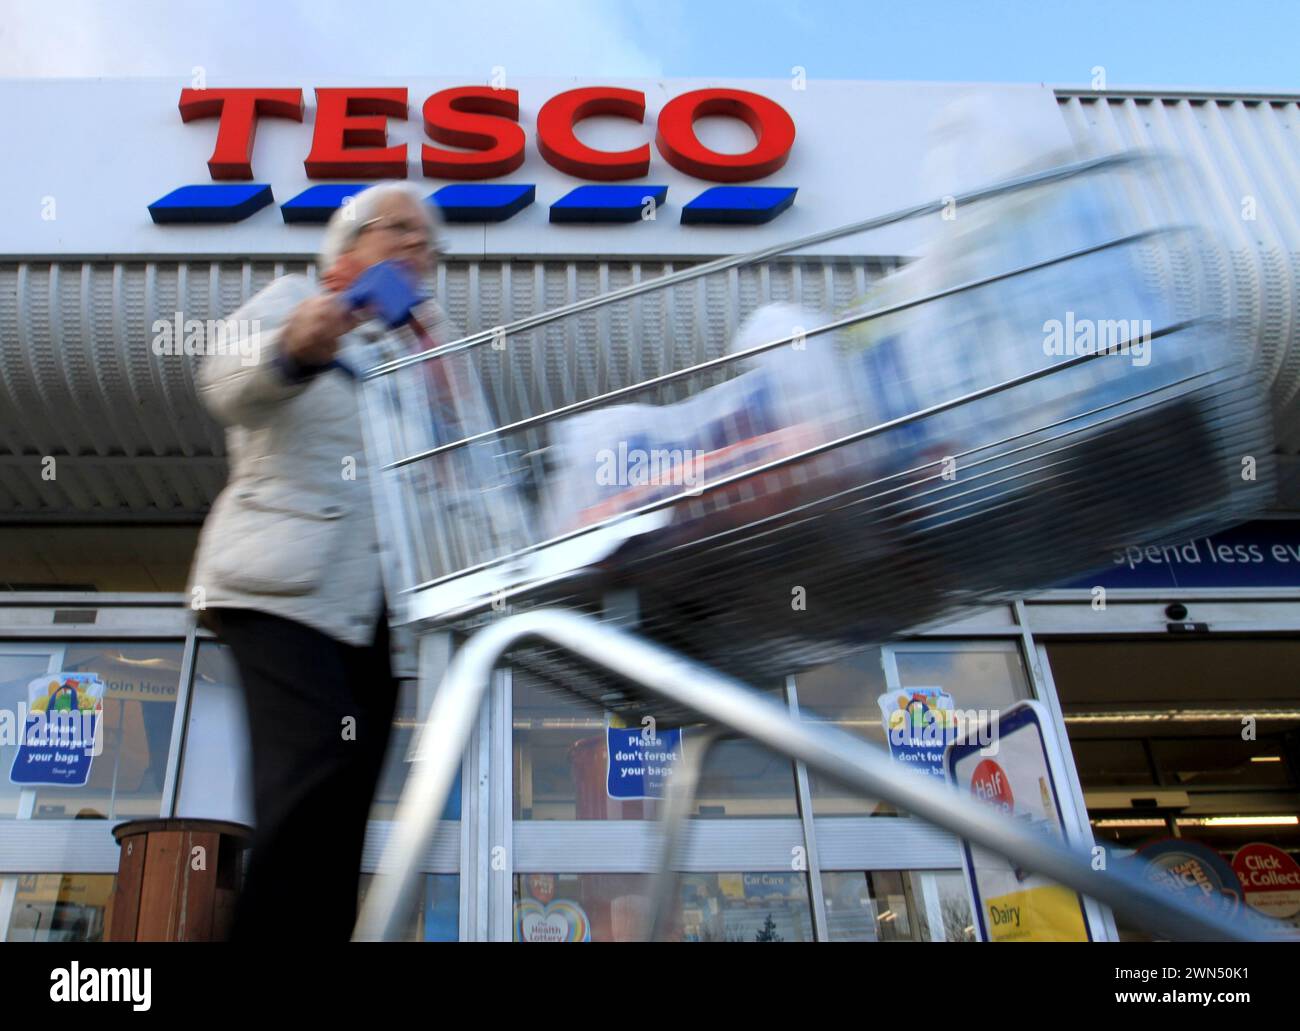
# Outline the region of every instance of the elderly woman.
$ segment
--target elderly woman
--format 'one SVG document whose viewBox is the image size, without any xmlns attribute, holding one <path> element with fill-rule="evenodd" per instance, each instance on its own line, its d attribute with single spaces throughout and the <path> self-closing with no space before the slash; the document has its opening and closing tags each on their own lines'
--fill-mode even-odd
<svg viewBox="0 0 1300 1031">
<path fill-rule="evenodd" d="M 389 736 L 398 691 L 391 667 L 380 552 L 364 458 L 355 369 L 393 355 L 402 338 L 349 311 L 339 295 L 360 273 L 381 260 L 398 261 L 421 283 L 435 268 L 437 222 L 430 206 L 411 183 L 386 183 L 365 190 L 330 219 L 320 257 L 322 291 L 303 274 L 279 277 L 230 317 L 257 329 L 254 364 L 236 350 L 206 358 L 197 377 L 204 404 L 226 428 L 230 475 L 203 528 L 190 579 L 193 606 L 234 655 L 245 696 L 251 740 L 255 829 L 247 880 L 234 917 L 232 938 L 281 937 L 286 929 L 304 940 L 348 939 L 355 920 L 360 860 L 367 817 Z M 420 321 L 436 343 L 447 339 L 447 327 L 434 301 L 419 306 Z"/>
</svg>

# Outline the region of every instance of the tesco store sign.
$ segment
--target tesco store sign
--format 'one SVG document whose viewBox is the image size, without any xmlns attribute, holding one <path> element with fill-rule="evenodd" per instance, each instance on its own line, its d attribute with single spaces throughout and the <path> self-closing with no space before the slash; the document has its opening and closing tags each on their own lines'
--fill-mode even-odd
<svg viewBox="0 0 1300 1031">
<path fill-rule="evenodd" d="M 5 110 L 6 136 L 23 160 L 10 162 L 0 200 L 0 257 L 129 255 L 148 260 L 220 257 L 300 260 L 317 252 L 325 220 L 352 194 L 383 177 L 418 180 L 445 216 L 444 250 L 457 259 L 690 260 L 760 249 L 975 186 L 979 176 L 936 192 L 925 167 L 945 110 L 973 88 L 950 84 L 771 79 L 638 79 L 516 78 L 486 86 L 448 77 L 275 79 L 269 74 L 259 81 L 192 81 L 175 78 L 0 80 L 0 109 Z M 999 121 L 1057 148 L 1070 138 L 1052 90 L 1037 86 L 980 86 L 994 97 Z M 813 245 L 805 255 L 915 254 L 909 225 Z"/>
<path fill-rule="evenodd" d="M 658 114 L 654 144 L 667 163 L 697 178 L 722 182 L 743 182 L 768 176 L 785 165 L 795 140 L 795 123 L 778 102 L 747 90 L 714 88 L 688 91 L 673 98 Z M 463 85 L 430 94 L 421 107 L 424 130 L 431 140 L 467 149 L 453 150 L 424 143 L 420 156 L 425 176 L 462 180 L 493 179 L 512 173 L 524 163 L 526 136 L 519 122 L 519 94 L 516 89 Z M 408 168 L 407 144 L 386 145 L 387 121 L 408 119 L 408 89 L 398 88 L 316 88 L 316 115 L 310 150 L 303 163 L 310 179 L 365 177 L 405 178 Z M 606 86 L 570 89 L 544 102 L 536 118 L 537 148 L 548 164 L 576 177 L 601 181 L 634 179 L 649 173 L 649 144 L 617 152 L 588 147 L 575 135 L 575 124 L 591 116 L 608 115 L 643 123 L 647 104 L 644 91 Z M 183 89 L 178 107 L 183 121 L 218 118 L 217 146 L 207 164 L 214 180 L 253 180 L 252 145 L 259 117 L 303 121 L 305 108 L 302 89 Z M 746 154 L 723 154 L 709 148 L 695 135 L 694 121 L 709 114 L 735 118 L 748 125 L 758 141 Z"/>
<path fill-rule="evenodd" d="M 730 88 L 694 89 L 673 97 L 657 114 L 654 145 L 665 163 L 692 178 L 726 184 L 744 183 L 772 175 L 786 164 L 797 136 L 793 118 L 778 102 L 755 92 Z M 425 177 L 461 181 L 483 181 L 509 176 L 525 163 L 526 145 L 517 89 L 460 85 L 428 94 L 420 109 L 425 142 L 419 144 L 419 165 Z M 323 88 L 315 89 L 315 120 L 303 166 L 307 180 L 367 180 L 408 177 L 412 146 L 389 140 L 389 121 L 406 121 L 409 108 L 407 87 Z M 545 101 L 536 115 L 536 148 L 544 162 L 568 176 L 605 183 L 645 178 L 652 168 L 649 142 L 616 151 L 583 143 L 575 130 L 579 122 L 602 115 L 642 124 L 647 110 L 644 91 L 610 86 L 592 86 L 563 91 Z M 255 181 L 253 143 L 261 119 L 305 120 L 304 91 L 296 88 L 183 89 L 178 106 L 182 121 L 217 120 L 215 147 L 206 164 L 213 181 Z M 148 206 L 154 222 L 236 222 L 273 203 L 271 183 L 240 186 L 183 186 Z M 620 187 L 576 187 L 550 205 L 551 222 L 628 222 L 646 218 L 664 202 L 668 187 L 654 183 Z M 792 205 L 796 187 L 722 187 L 702 191 L 680 210 L 682 223 L 750 224 L 769 221 Z M 453 222 L 500 222 L 515 215 L 535 200 L 535 183 L 516 183 L 470 188 L 447 186 L 430 197 Z M 320 222 L 366 183 L 307 188 L 281 206 L 285 222 Z M 757 142 L 744 153 L 724 153 L 707 146 L 695 132 L 696 120 L 710 116 L 736 119 L 748 127 Z"/>
</svg>

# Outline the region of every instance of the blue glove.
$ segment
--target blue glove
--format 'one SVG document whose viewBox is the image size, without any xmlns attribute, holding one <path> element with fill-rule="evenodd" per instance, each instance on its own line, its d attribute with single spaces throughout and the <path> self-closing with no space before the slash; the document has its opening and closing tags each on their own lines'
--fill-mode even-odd
<svg viewBox="0 0 1300 1031">
<path fill-rule="evenodd" d="M 360 275 L 342 295 L 345 303 L 353 310 L 367 306 L 392 329 L 409 321 L 412 309 L 425 299 L 401 264 L 393 261 L 382 261 L 373 265 Z"/>
</svg>

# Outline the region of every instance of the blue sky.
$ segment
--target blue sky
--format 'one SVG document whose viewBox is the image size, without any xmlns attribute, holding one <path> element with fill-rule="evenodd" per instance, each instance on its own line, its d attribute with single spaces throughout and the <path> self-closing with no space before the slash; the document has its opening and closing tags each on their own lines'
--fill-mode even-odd
<svg viewBox="0 0 1300 1031">
<path fill-rule="evenodd" d="M 1149 0 L 913 0 L 496 0 L 476 5 L 450 0 L 74 0 L 6 0 L 0 27 L 0 76 L 186 75 L 201 65 L 211 78 L 270 81 L 271 73 L 289 77 L 450 75 L 483 82 L 497 65 L 516 75 L 786 78 L 797 65 L 811 78 L 1023 82 L 1088 86 L 1100 65 L 1110 88 L 1132 85 L 1299 92 L 1300 1 L 1294 0 L 1234 0 L 1228 2 Z"/>
<path fill-rule="evenodd" d="M 689 74 L 705 69 L 720 75 L 784 74 L 787 64 L 804 62 L 811 75 L 842 78 L 1036 82 L 1089 85 L 1095 65 L 1105 67 L 1108 85 L 1163 85 L 1292 91 L 1300 89 L 1300 63 L 1295 42 L 1300 38 L 1300 3 L 1295 0 L 1237 0 L 1222 2 L 1147 0 L 1036 0 L 857 2 L 850 0 L 794 3 L 760 0 L 746 4 L 700 2 L 691 8 L 692 32 L 681 50 L 665 55 L 666 74 Z M 638 16 L 650 18 L 658 3 L 636 3 Z"/>
</svg>

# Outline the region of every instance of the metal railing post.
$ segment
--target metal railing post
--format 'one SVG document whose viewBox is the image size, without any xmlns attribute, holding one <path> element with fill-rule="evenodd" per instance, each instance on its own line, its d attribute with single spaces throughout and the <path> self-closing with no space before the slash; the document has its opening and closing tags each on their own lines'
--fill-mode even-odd
<svg viewBox="0 0 1300 1031">
<path fill-rule="evenodd" d="M 785 708 L 737 681 L 592 617 L 557 609 L 539 609 L 510 616 L 477 632 L 457 654 L 429 713 L 413 772 L 398 804 L 394 833 L 390 836 L 353 937 L 396 939 L 418 889 L 419 863 L 434 831 L 463 748 L 494 668 L 508 650 L 524 639 L 538 638 L 581 658 L 715 724 L 753 740 L 844 785 L 889 802 L 964 839 L 1012 859 L 1016 863 L 1108 905 L 1161 936 L 1214 940 L 1252 940 L 1242 928 L 1175 898 L 1119 864 L 1105 874 L 1092 868 L 1090 851 L 1052 839 L 983 804 L 895 764 L 886 753 L 840 729 L 798 721 Z"/>
</svg>

